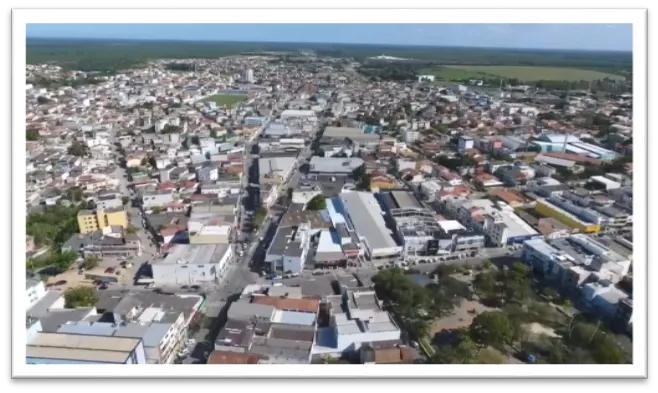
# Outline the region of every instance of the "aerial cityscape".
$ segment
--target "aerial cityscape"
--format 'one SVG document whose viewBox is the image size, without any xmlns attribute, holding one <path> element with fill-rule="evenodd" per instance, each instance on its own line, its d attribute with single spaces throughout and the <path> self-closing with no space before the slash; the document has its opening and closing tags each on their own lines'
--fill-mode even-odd
<svg viewBox="0 0 658 393">
<path fill-rule="evenodd" d="M 240 29 L 230 38 L 220 25 L 177 26 L 195 39 L 176 42 L 174 25 L 28 25 L 26 80 L 26 364 L 429 364 L 627 364 L 633 362 L 633 68 L 630 26 L 589 24 L 575 46 L 572 27 L 534 25 L 421 25 L 325 26 Z M 470 29 L 487 35 L 485 48 L 463 37 L 451 42 L 449 34 Z M 527 26 L 523 40 L 509 40 Z M 340 30 L 340 40 L 328 36 Z"/>
</svg>

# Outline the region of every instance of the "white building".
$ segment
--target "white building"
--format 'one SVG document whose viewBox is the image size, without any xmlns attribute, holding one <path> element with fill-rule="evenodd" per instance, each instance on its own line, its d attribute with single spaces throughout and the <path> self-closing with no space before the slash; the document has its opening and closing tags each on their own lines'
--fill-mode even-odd
<svg viewBox="0 0 658 393">
<path fill-rule="evenodd" d="M 246 69 L 244 73 L 244 78 L 246 82 L 250 83 L 254 83 L 254 74 L 252 69 Z"/>
<path fill-rule="evenodd" d="M 285 110 L 281 113 L 280 118 L 281 120 L 292 119 L 302 119 L 310 121 L 314 121 L 317 120 L 316 113 L 311 110 L 294 110 Z"/>
<path fill-rule="evenodd" d="M 593 275 L 597 281 L 605 280 L 616 283 L 628 274 L 631 263 L 629 259 L 622 256 L 586 235 L 578 234 L 567 237 L 546 241 L 542 239 L 533 239 L 525 242 L 523 249 L 523 260 L 535 269 L 543 274 L 545 278 L 560 283 L 562 287 L 575 288 Z"/>
<path fill-rule="evenodd" d="M 415 130 L 409 129 L 405 130 L 403 130 L 402 135 L 404 142 L 409 143 L 413 143 L 419 138 L 420 134 L 420 132 Z"/>
<path fill-rule="evenodd" d="M 376 296 L 374 291 L 351 292 L 344 289 L 342 294 L 329 296 L 327 300 L 330 305 L 330 327 L 318 329 L 317 338 L 312 350 L 313 354 L 337 356 L 352 353 L 359 350 L 363 344 L 369 343 L 373 344 L 390 341 L 398 341 L 401 336 L 401 331 L 387 312 L 383 310 L 379 301 Z"/>
<path fill-rule="evenodd" d="M 402 246 L 398 245 L 392 236 L 392 231 L 387 227 L 379 204 L 372 193 L 364 192 L 349 191 L 341 193 L 340 197 L 346 212 L 349 226 L 354 229 L 362 244 L 369 259 L 376 259 L 397 256 L 402 252 Z"/>
<path fill-rule="evenodd" d="M 515 213 L 513 208 L 502 202 L 493 202 L 488 199 L 478 199 L 474 200 L 447 200 L 442 203 L 448 213 L 457 218 L 462 224 L 487 236 L 488 240 L 495 246 L 504 246 L 510 244 L 518 244 L 530 239 L 542 237 L 541 235 Z"/>
<path fill-rule="evenodd" d="M 152 263 L 153 277 L 156 286 L 167 286 L 196 285 L 205 282 L 219 282 L 233 255 L 233 250 L 230 244 L 206 244 L 202 245 L 182 244 L 176 244 L 170 250 L 165 258 Z"/>
<path fill-rule="evenodd" d="M 42 281 L 33 279 L 26 279 L 26 292 L 27 304 L 26 303 L 27 310 L 33 306 L 46 295 L 46 291 L 44 283 Z"/>
<path fill-rule="evenodd" d="M 179 312 L 176 318 L 159 307 L 149 307 L 144 309 L 133 318 L 122 323 L 94 322 L 80 321 L 67 323 L 61 326 L 57 333 L 120 337 L 142 339 L 148 364 L 169 364 L 173 363 L 178 354 L 179 349 L 185 336 L 186 327 L 184 314 Z"/>
</svg>

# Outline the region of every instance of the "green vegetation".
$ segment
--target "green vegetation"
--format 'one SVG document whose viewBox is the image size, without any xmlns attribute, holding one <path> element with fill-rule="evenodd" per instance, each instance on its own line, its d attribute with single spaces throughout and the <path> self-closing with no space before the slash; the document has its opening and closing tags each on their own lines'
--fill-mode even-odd
<svg viewBox="0 0 658 393">
<path fill-rule="evenodd" d="M 75 88 L 76 87 L 85 85 L 96 84 L 103 82 L 104 80 L 93 77 L 85 77 L 70 79 L 56 79 L 44 77 L 38 77 L 25 81 L 29 84 L 40 87 L 51 89 L 55 89 L 66 86 Z M 44 97 L 38 97 L 38 101 L 39 104 L 44 104 L 51 101 Z M 43 99 L 39 101 L 39 98 Z"/>
<path fill-rule="evenodd" d="M 26 132 L 26 141 L 37 141 L 41 138 L 40 137 L 38 130 L 31 129 L 27 129 Z"/>
<path fill-rule="evenodd" d="M 86 258 L 85 259 L 81 266 L 83 268 L 86 270 L 90 270 L 100 265 L 101 258 L 94 256 L 90 256 Z"/>
<path fill-rule="evenodd" d="M 371 179 L 371 175 L 366 172 L 365 165 L 361 165 L 361 166 L 355 169 L 352 173 L 352 178 L 355 182 L 356 188 L 363 190 L 369 190 L 370 186 Z"/>
<path fill-rule="evenodd" d="M 307 210 L 316 211 L 326 209 L 326 200 L 324 196 L 325 195 L 319 194 L 312 198 L 308 203 L 306 207 Z"/>
<path fill-rule="evenodd" d="M 517 79 L 522 82 L 551 81 L 590 81 L 607 79 L 616 80 L 625 80 L 623 76 L 615 74 L 593 70 L 562 67 L 520 66 L 505 65 L 501 66 L 461 65 L 456 66 L 448 66 L 422 70 L 425 73 L 435 75 L 443 80 L 460 81 L 471 79 L 486 79 L 503 78 L 507 80 L 512 79 Z"/>
<path fill-rule="evenodd" d="M 81 141 L 74 140 L 70 146 L 68 148 L 67 152 L 72 155 L 80 157 L 83 157 L 89 154 L 89 150 L 87 145 L 80 142 Z"/>
<path fill-rule="evenodd" d="M 124 206 L 127 205 L 131 202 L 131 198 L 128 196 L 124 196 L 120 199 L 122 199 L 122 203 Z"/>
<path fill-rule="evenodd" d="M 207 98 L 202 101 L 205 102 L 215 102 L 218 107 L 226 107 L 224 106 L 232 107 L 239 103 L 244 101 L 247 97 L 243 95 L 227 95 L 217 94 L 219 95 L 214 95 Z"/>
<path fill-rule="evenodd" d="M 64 294 L 65 300 L 65 307 L 70 308 L 91 307 L 96 303 L 98 299 L 97 294 L 95 289 L 91 287 L 77 287 L 68 289 Z"/>
<path fill-rule="evenodd" d="M 460 156 L 450 157 L 443 155 L 441 155 L 436 158 L 436 163 L 454 171 L 460 169 L 458 168 L 475 166 L 477 163 L 474 159 L 467 155 Z"/>
<path fill-rule="evenodd" d="M 462 299 L 471 297 L 471 292 L 468 285 L 451 277 L 439 277 L 439 283 L 422 287 L 415 284 L 401 269 L 395 268 L 380 271 L 373 279 L 378 297 L 391 307 L 404 324 L 412 336 L 421 339 L 426 336 L 431 322 L 435 318 L 443 317 L 450 314 L 456 305 L 460 303 Z"/>
<path fill-rule="evenodd" d="M 216 58 L 250 52 L 261 53 L 267 51 L 289 52 L 278 61 L 297 61 L 297 58 L 289 55 L 300 50 L 313 50 L 320 56 L 351 58 L 364 62 L 369 67 L 374 64 L 412 63 L 410 61 L 391 62 L 368 58 L 383 55 L 414 60 L 418 62 L 431 62 L 437 65 L 518 66 L 566 67 L 584 69 L 592 69 L 615 73 L 621 70 L 630 73 L 632 66 L 632 52 L 626 52 L 494 49 L 474 48 L 458 48 L 352 44 L 208 42 L 195 42 L 115 40 L 27 39 L 26 58 L 28 64 L 55 62 L 68 69 L 112 73 L 119 70 L 143 66 L 150 61 L 158 59 Z"/>
<path fill-rule="evenodd" d="M 126 233 L 131 234 L 137 233 L 139 230 L 140 229 L 132 225 L 128 225 L 126 229 L 125 230 Z"/>
<path fill-rule="evenodd" d="M 505 363 L 504 354 L 513 354 L 524 360 L 528 354 L 534 354 L 539 363 L 588 364 L 595 363 L 616 364 L 629 362 L 629 356 L 621 346 L 617 338 L 605 330 L 600 321 L 593 321 L 583 317 L 574 322 L 576 317 L 569 318 L 554 306 L 538 298 L 534 293 L 539 292 L 553 301 L 562 302 L 562 298 L 555 290 L 543 288 L 539 290 L 534 285 L 529 268 L 521 263 L 515 263 L 503 271 L 492 271 L 488 268 L 476 276 L 473 285 L 483 304 L 500 308 L 484 312 L 475 317 L 470 326 L 457 332 L 457 339 L 451 343 L 441 347 L 432 358 L 432 363 Z M 549 330 L 553 329 L 554 334 L 536 333 L 528 326 L 536 324 Z"/>
<path fill-rule="evenodd" d="M 27 218 L 26 229 L 27 235 L 33 236 L 36 246 L 57 246 L 69 239 L 72 235 L 78 231 L 77 219 L 78 207 L 67 207 L 59 205 L 45 207 L 42 212 L 29 214 Z"/>
<path fill-rule="evenodd" d="M 53 275 L 59 274 L 68 270 L 72 267 L 79 255 L 75 252 L 65 252 L 61 253 L 56 250 L 51 250 L 45 254 L 33 259 L 28 259 L 26 265 L 26 270 L 30 271 L 43 270 L 48 270 Z"/>
</svg>

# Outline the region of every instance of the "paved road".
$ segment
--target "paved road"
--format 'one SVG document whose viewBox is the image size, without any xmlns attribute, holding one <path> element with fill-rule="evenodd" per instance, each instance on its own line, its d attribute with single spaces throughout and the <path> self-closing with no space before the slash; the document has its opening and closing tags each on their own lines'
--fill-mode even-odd
<svg viewBox="0 0 658 393">
<path fill-rule="evenodd" d="M 412 265 L 408 268 L 419 271 L 421 273 L 429 273 L 435 270 L 437 266 L 441 264 L 460 265 L 471 264 L 469 265 L 476 266 L 482 264 L 486 260 L 504 257 L 510 260 L 520 260 L 521 256 L 521 250 L 512 251 L 508 256 L 508 251 L 506 247 L 505 249 L 487 249 L 486 255 L 481 255 L 471 258 L 466 258 L 440 262 L 436 263 L 429 263 Z M 362 266 L 356 267 L 339 268 L 331 272 L 337 274 L 346 273 L 361 273 L 367 276 L 371 276 L 377 273 L 379 269 L 373 266 Z M 306 270 L 301 276 L 305 278 L 313 277 L 311 271 Z M 388 268 L 392 265 L 388 265 L 381 268 Z"/>
</svg>

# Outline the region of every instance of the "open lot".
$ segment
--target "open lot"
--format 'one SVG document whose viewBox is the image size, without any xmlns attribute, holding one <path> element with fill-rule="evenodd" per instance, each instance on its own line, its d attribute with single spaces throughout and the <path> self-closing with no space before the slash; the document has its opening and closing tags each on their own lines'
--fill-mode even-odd
<svg viewBox="0 0 658 393">
<path fill-rule="evenodd" d="M 218 94 L 205 98 L 202 102 L 215 102 L 219 107 L 226 106 L 233 106 L 245 100 L 246 100 L 247 96 L 243 95 L 226 95 Z"/>
<path fill-rule="evenodd" d="M 473 79 L 490 77 L 514 78 L 523 81 L 552 80 L 581 81 L 587 81 L 600 80 L 606 78 L 620 80 L 624 80 L 623 76 L 598 71 L 563 67 L 544 67 L 522 66 L 451 66 L 439 67 L 422 71 L 422 73 L 434 75 L 444 80 L 454 80 Z"/>
</svg>

